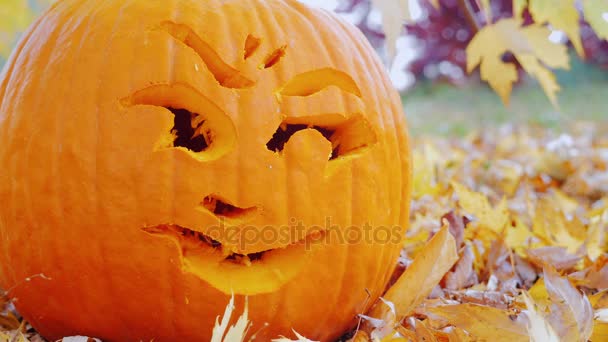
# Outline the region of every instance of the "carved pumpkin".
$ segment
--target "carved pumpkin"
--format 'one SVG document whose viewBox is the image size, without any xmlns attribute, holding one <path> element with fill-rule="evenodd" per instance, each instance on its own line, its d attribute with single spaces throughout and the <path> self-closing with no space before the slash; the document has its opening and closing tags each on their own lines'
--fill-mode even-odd
<svg viewBox="0 0 608 342">
<path fill-rule="evenodd" d="M 208 341 L 215 320 L 234 293 L 240 307 L 248 297 L 252 333 L 259 330 L 260 341 L 291 333 L 292 328 L 311 339 L 330 340 L 342 335 L 384 290 L 400 250 L 408 216 L 410 164 L 408 141 L 401 104 L 372 48 L 355 28 L 326 12 L 312 9 L 292 0 L 182 0 L 178 1 L 66 0 L 57 2 L 27 33 L 6 65 L 0 83 L 0 286 L 7 290 L 26 319 L 50 340 L 73 334 L 95 336 L 108 341 Z"/>
</svg>

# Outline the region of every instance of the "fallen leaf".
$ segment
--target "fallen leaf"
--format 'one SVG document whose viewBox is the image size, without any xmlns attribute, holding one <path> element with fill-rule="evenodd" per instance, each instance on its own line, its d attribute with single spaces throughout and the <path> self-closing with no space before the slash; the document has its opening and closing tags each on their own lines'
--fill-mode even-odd
<svg viewBox="0 0 608 342">
<path fill-rule="evenodd" d="M 535 213 L 532 230 L 535 235 L 545 241 L 547 245 L 558 247 L 565 247 L 570 254 L 575 254 L 585 242 L 584 227 L 575 226 L 581 222 L 573 220 L 568 220 L 565 216 L 563 211 L 559 208 L 549 199 L 543 199 L 538 202 Z"/>
<path fill-rule="evenodd" d="M 406 316 L 427 297 L 444 276 L 452 267 L 458 259 L 458 255 L 454 238 L 449 232 L 448 228 L 444 226 L 427 244 L 416 257 L 412 263 L 405 271 L 397 281 L 386 293 L 384 297 L 385 300 L 394 303 L 397 317 L 401 318 Z M 376 317 L 384 317 L 388 309 L 386 305 L 377 304 L 372 310 L 369 316 Z"/>
<path fill-rule="evenodd" d="M 319 342 L 308 339 L 297 332 L 298 331 L 293 330 L 294 335 L 295 334 L 297 339 L 295 340 L 290 339 L 285 337 L 281 337 L 277 339 L 273 339 L 272 342 Z"/>
<path fill-rule="evenodd" d="M 566 248 L 557 246 L 551 246 L 547 247 L 544 247 L 533 249 L 527 251 L 529 261 L 541 268 L 547 266 L 551 266 L 561 271 L 562 270 L 572 269 L 582 258 L 582 256 L 569 253 Z"/>
<path fill-rule="evenodd" d="M 587 268 L 569 275 L 569 278 L 575 281 L 577 285 L 600 290 L 608 289 L 608 255 L 601 255 L 592 265 Z"/>
<path fill-rule="evenodd" d="M 593 332 L 590 338 L 590 341 L 595 342 L 608 341 L 608 323 L 604 322 L 594 321 L 593 330 Z"/>
<path fill-rule="evenodd" d="M 414 320 L 414 326 L 416 337 L 418 341 L 432 342 L 436 342 L 438 341 L 433 332 L 423 321 L 419 320 Z"/>
<path fill-rule="evenodd" d="M 544 276 L 545 284 L 551 300 L 551 313 L 549 320 L 555 331 L 566 341 L 587 341 L 591 335 L 593 327 L 593 309 L 587 297 L 574 288 L 567 278 L 560 276 L 553 268 L 549 267 L 544 269 Z"/>
<path fill-rule="evenodd" d="M 608 307 L 608 290 L 602 290 L 595 294 L 589 296 L 589 299 L 591 304 L 594 309 L 605 308 L 603 307 Z"/>
<path fill-rule="evenodd" d="M 432 318 L 441 317 L 448 323 L 464 330 L 476 338 L 484 340 L 511 342 L 522 341 L 528 341 L 529 339 L 524 322 L 520 320 L 510 311 L 498 309 L 493 307 L 474 304 L 458 304 L 433 307 L 425 309 L 424 312 L 430 314 Z"/>
<path fill-rule="evenodd" d="M 587 237 L 585 243 L 587 254 L 591 261 L 595 261 L 608 251 L 608 240 L 606 227 L 608 227 L 608 208 L 591 217 L 589 226 L 587 230 Z"/>
<path fill-rule="evenodd" d="M 455 239 L 457 247 L 459 248 L 463 245 L 464 241 L 464 231 L 465 227 L 468 222 L 465 217 L 457 215 L 453 210 L 448 213 L 442 216 L 442 221 L 445 220 L 448 222 L 450 232 Z"/>
<path fill-rule="evenodd" d="M 473 268 L 473 263 L 475 257 L 470 246 L 467 246 L 461 250 L 459 261 L 454 266 L 452 271 L 449 272 L 444 276 L 445 288 L 449 290 L 455 290 L 470 286 L 477 283 L 477 278 Z"/>
<path fill-rule="evenodd" d="M 459 205 L 467 212 L 475 216 L 479 225 L 484 228 L 487 228 L 497 233 L 501 232 L 509 221 L 509 215 L 506 202 L 504 198 L 494 209 L 489 202 L 487 197 L 483 194 L 471 191 L 459 183 L 452 182 L 452 186 L 458 196 Z"/>
<path fill-rule="evenodd" d="M 528 326 L 528 331 L 530 342 L 561 342 L 560 338 L 546 318 L 544 312 L 541 311 L 527 292 L 523 292 L 522 295 L 527 308 L 526 312 L 529 321 Z"/>
</svg>

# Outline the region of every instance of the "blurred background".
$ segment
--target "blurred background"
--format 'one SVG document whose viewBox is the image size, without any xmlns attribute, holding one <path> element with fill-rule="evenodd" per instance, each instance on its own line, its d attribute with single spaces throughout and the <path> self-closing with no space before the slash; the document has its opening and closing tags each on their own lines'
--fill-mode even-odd
<svg viewBox="0 0 608 342">
<path fill-rule="evenodd" d="M 440 0 L 440 10 L 435 9 L 427 0 L 410 1 L 409 8 L 413 20 L 412 24 L 404 25 L 402 34 L 396 43 L 396 55 L 389 62 L 382 25 L 382 14 L 371 5 L 372 0 L 300 0 L 310 5 L 333 11 L 359 27 L 386 62 L 393 83 L 402 95 L 405 109 L 413 135 L 428 133 L 448 135 L 462 135 L 481 126 L 505 123 L 520 123 L 535 124 L 558 129 L 574 121 L 608 121 L 608 42 L 598 38 L 586 22 L 581 19 L 581 35 L 587 58 L 583 61 L 571 50 L 571 71 L 555 71 L 562 90 L 558 95 L 559 109 L 552 106 L 537 82 L 520 72 L 521 79 L 515 86 L 509 107 L 505 107 L 495 93 L 480 78 L 478 73 L 467 74 L 465 49 L 476 30 L 462 9 L 462 0 Z M 0 67 L 4 64 L 20 35 L 41 11 L 48 7 L 54 0 L 0 0 Z M 512 16 L 512 0 L 490 0 L 494 20 Z M 562 32 L 554 30 L 549 38 L 555 42 L 562 42 L 568 39 Z M 484 17 L 474 1 L 470 1 L 479 23 L 484 24 Z M 530 16 L 525 14 L 526 21 L 531 22 Z M 603 16 L 608 22 L 608 12 Z"/>
</svg>

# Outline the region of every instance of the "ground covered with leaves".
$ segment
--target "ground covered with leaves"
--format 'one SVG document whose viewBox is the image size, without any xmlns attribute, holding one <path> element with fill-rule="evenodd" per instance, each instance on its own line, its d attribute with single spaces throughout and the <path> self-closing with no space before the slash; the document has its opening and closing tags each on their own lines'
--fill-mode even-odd
<svg viewBox="0 0 608 342">
<path fill-rule="evenodd" d="M 361 316 L 359 327 L 345 338 L 354 341 L 471 341 L 480 340 L 503 341 L 608 341 L 608 132 L 608 124 L 580 123 L 569 128 L 568 133 L 527 126 L 510 126 L 478 131 L 463 138 L 431 137 L 415 137 L 413 157 L 415 166 L 411 223 L 398 268 L 387 292 L 371 311 Z M 12 310 L 9 302 L 1 302 L 5 308 L 0 317 L 0 341 L 42 341 Z M 225 327 L 216 327 L 219 341 L 241 341 L 243 337 L 224 335 Z M 237 330 L 247 331 L 246 316 L 239 321 Z M 298 341 L 308 341 L 305 337 L 293 335 Z M 227 313 L 234 309 L 229 305 Z"/>
</svg>

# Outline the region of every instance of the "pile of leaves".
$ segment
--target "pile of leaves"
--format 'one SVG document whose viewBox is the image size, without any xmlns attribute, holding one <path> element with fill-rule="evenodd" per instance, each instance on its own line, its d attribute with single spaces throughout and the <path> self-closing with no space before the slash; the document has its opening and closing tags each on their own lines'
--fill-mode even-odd
<svg viewBox="0 0 608 342">
<path fill-rule="evenodd" d="M 509 126 L 473 133 L 464 138 L 414 137 L 413 161 L 415 165 L 411 223 L 397 269 L 386 293 L 370 312 L 362 314 L 357 329 L 346 335 L 343 339 L 357 342 L 372 341 L 463 341 L 482 340 L 505 341 L 608 341 L 608 125 L 580 123 L 572 126 L 567 134 L 526 126 Z M 232 301 L 214 329 L 214 341 L 241 342 L 249 327 L 247 308 L 238 308 L 242 315 L 234 320 L 235 307 Z M 20 320 L 8 302 L 0 302 L 4 310 L 0 316 L 0 341 L 43 341 L 28 325 Z M 81 342 L 92 341 L 86 338 L 70 338 L 63 341 Z M 294 332 L 295 341 L 310 341 Z M 288 337 L 276 341 L 291 341 Z"/>
<path fill-rule="evenodd" d="M 464 139 L 442 139 L 423 137 L 415 140 L 414 196 L 411 225 L 400 263 L 405 270 L 372 311 L 363 317 L 362 327 L 354 341 L 459 341 L 482 340 L 507 341 L 608 341 L 608 205 L 608 126 L 577 124 L 567 133 L 558 133 L 538 128 L 509 126 L 472 134 Z"/>
</svg>

